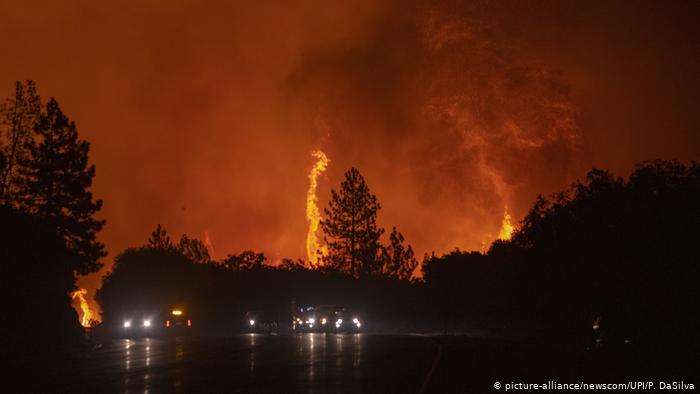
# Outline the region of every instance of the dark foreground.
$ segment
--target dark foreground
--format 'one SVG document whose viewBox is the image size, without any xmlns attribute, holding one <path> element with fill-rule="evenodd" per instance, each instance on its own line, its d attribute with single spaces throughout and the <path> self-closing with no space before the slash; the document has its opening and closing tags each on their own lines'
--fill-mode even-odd
<svg viewBox="0 0 700 394">
<path fill-rule="evenodd" d="M 651 354 L 642 355 L 632 347 L 622 350 L 589 351 L 541 343 L 468 336 L 385 335 L 375 334 L 311 334 L 283 335 L 242 334 L 223 338 L 185 337 L 116 339 L 103 342 L 101 346 L 58 359 L 27 363 L 18 391 L 31 392 L 103 392 L 136 393 L 187 392 L 334 393 L 495 392 L 494 383 L 524 382 L 529 383 L 553 380 L 563 383 L 583 381 L 614 383 L 634 380 L 675 381 L 682 380 L 696 385 L 697 364 L 689 365 L 698 360 L 675 360 Z"/>
</svg>

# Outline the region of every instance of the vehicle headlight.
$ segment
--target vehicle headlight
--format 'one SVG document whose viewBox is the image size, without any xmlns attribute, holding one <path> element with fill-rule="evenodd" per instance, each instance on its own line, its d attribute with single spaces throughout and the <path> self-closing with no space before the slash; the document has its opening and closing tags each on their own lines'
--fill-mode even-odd
<svg viewBox="0 0 700 394">
<path fill-rule="evenodd" d="M 255 325 L 255 320 L 251 320 L 253 319 L 249 320 L 249 324 L 252 326 Z"/>
<path fill-rule="evenodd" d="M 322 318 L 321 320 L 321 324 L 325 325 L 327 321 L 327 320 L 326 318 Z"/>
<path fill-rule="evenodd" d="M 150 327 L 151 325 L 151 321 L 149 320 L 144 320 L 143 322 L 143 326 L 146 327 Z"/>
<path fill-rule="evenodd" d="M 337 318 L 336 325 L 340 325 L 344 322 L 343 321 L 340 317 L 338 320 Z"/>
<path fill-rule="evenodd" d="M 126 321 L 123 323 L 123 327 L 125 328 L 129 328 L 131 326 L 131 322 L 130 321 Z"/>
<path fill-rule="evenodd" d="M 313 318 L 310 318 L 308 321 L 310 322 L 308 323 L 313 325 L 315 323 L 315 319 Z"/>
<path fill-rule="evenodd" d="M 358 324 L 359 322 L 358 318 L 353 318 L 353 323 Z"/>
</svg>

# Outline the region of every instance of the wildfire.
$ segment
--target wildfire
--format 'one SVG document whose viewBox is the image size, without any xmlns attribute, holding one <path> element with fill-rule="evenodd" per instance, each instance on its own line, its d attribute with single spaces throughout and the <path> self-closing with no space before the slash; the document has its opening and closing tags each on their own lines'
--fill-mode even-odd
<svg viewBox="0 0 700 394">
<path fill-rule="evenodd" d="M 93 318 L 92 313 L 89 307 L 89 305 L 85 297 L 87 294 L 87 290 L 83 288 L 75 291 L 71 294 L 72 300 L 78 299 L 80 304 L 80 308 L 82 312 L 81 323 L 82 327 L 89 327 Z"/>
<path fill-rule="evenodd" d="M 510 240 L 515 227 L 511 223 L 511 217 L 506 208 L 504 212 L 504 218 L 503 216 L 502 226 L 499 233 L 498 238 L 505 241 Z"/>
<path fill-rule="evenodd" d="M 309 187 L 307 192 L 306 215 L 309 225 L 306 242 L 307 254 L 309 262 L 312 267 L 317 267 L 319 254 L 319 246 L 316 233 L 318 229 L 321 218 L 320 212 L 318 206 L 318 199 L 316 195 L 318 176 L 325 171 L 330 161 L 323 151 L 318 150 L 314 150 L 311 155 L 317 160 L 309 173 Z"/>
</svg>

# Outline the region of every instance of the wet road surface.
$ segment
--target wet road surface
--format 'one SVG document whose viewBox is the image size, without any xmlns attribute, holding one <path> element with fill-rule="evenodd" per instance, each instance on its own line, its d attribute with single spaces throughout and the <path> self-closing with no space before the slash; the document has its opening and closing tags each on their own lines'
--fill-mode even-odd
<svg viewBox="0 0 700 394">
<path fill-rule="evenodd" d="M 552 379 L 561 382 L 623 382 L 641 377 L 698 382 L 698 353 L 689 352 L 676 358 L 648 352 L 638 348 L 587 351 L 570 343 L 558 344 L 550 341 L 518 340 L 468 335 L 448 335 L 438 336 L 364 334 L 242 334 L 225 337 L 165 337 L 103 340 L 101 347 L 41 361 L 30 358 L 23 373 L 15 375 L 19 384 L 6 383 L 2 392 L 91 393 L 169 393 L 188 392 L 225 393 L 468 393 L 494 392 L 494 382 L 544 382 Z"/>
<path fill-rule="evenodd" d="M 436 345 L 426 337 L 355 334 L 307 334 L 285 335 L 242 334 L 226 338 L 180 337 L 117 339 L 106 342 L 101 348 L 90 352 L 71 372 L 71 378 L 57 386 L 55 381 L 34 389 L 41 391 L 139 393 L 192 392 L 348 393 L 357 392 L 406 393 L 419 391 L 431 369 L 437 350 Z"/>
</svg>

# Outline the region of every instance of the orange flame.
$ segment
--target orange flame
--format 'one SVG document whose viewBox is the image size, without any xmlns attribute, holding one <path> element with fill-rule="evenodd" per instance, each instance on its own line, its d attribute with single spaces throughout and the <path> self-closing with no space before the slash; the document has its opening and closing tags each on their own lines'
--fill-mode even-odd
<svg viewBox="0 0 700 394">
<path fill-rule="evenodd" d="M 511 223 L 511 217 L 506 208 L 504 212 L 504 218 L 503 216 L 502 226 L 499 233 L 498 238 L 501 240 L 506 241 L 511 239 L 513 231 L 514 231 L 514 227 Z"/>
<path fill-rule="evenodd" d="M 318 229 L 321 218 L 320 212 L 318 208 L 318 199 L 316 195 L 317 185 L 317 179 L 320 174 L 325 171 L 330 161 L 323 151 L 318 150 L 314 150 L 311 155 L 317 159 L 309 174 L 309 187 L 307 192 L 306 215 L 309 225 L 306 242 L 307 254 L 310 265 L 313 267 L 318 267 L 319 249 L 319 245 L 316 233 Z"/>
<path fill-rule="evenodd" d="M 93 315 L 91 311 L 88 303 L 85 297 L 87 294 L 87 290 L 83 288 L 75 291 L 71 294 L 72 300 L 78 299 L 80 304 L 80 308 L 82 312 L 81 321 L 81 325 L 84 327 L 90 327 L 93 320 Z"/>
</svg>

